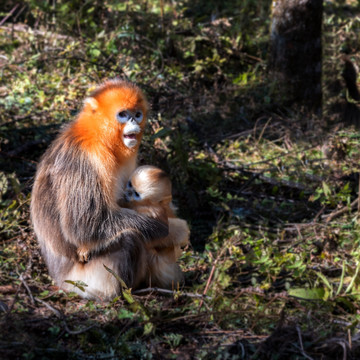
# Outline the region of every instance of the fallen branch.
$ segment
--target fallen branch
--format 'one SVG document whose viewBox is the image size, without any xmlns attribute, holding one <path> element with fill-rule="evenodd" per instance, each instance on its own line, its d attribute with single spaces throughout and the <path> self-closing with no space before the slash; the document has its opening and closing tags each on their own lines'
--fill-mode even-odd
<svg viewBox="0 0 360 360">
<path fill-rule="evenodd" d="M 355 209 L 358 206 L 359 198 L 357 198 L 349 205 L 351 206 L 345 206 L 342 208 L 327 215 L 323 215 L 322 218 L 325 219 L 326 224 L 335 218 L 345 213 L 350 210 L 351 211 Z"/>
<path fill-rule="evenodd" d="M 294 188 L 304 191 L 309 189 L 310 188 L 300 183 L 298 183 L 286 180 L 272 178 L 264 175 L 262 174 L 268 171 L 274 170 L 276 168 L 266 169 L 262 170 L 264 171 L 259 172 L 255 172 L 248 169 L 244 167 L 234 165 L 227 161 L 220 162 L 224 165 L 225 169 L 242 172 L 243 174 L 251 176 L 251 179 L 248 181 L 253 181 L 257 178 L 271 185 L 280 187 L 283 186 Z"/>
<path fill-rule="evenodd" d="M 3 18 L 0 23 L 0 27 L 1 26 L 13 15 L 16 10 L 20 5 L 21 4 L 16 4 L 13 8 L 8 14 L 8 15 Z"/>
<path fill-rule="evenodd" d="M 1 285 L 0 288 L 0 294 L 15 294 L 17 291 L 17 289 L 12 285 Z"/>
<path fill-rule="evenodd" d="M 217 257 L 214 261 L 210 274 L 208 279 L 203 293 L 203 297 L 205 297 L 208 290 L 214 274 L 216 267 L 217 264 L 219 260 L 223 255 L 227 248 L 225 245 L 222 250 L 220 252 Z M 198 311 L 199 309 L 199 312 L 201 308 L 204 303 L 203 299 L 202 299 L 199 305 Z M 212 254 L 210 251 L 209 254 L 212 260 L 213 258 Z"/>
<path fill-rule="evenodd" d="M 155 292 L 164 294 L 184 296 L 194 298 L 202 298 L 211 299 L 211 297 L 200 294 L 191 293 L 176 291 L 165 289 L 154 287 L 148 287 L 150 288 L 141 289 L 133 291 L 132 294 L 137 295 L 151 292 Z"/>
<path fill-rule="evenodd" d="M 25 24 L 14 24 L 10 27 L 1 25 L 0 23 L 1 29 L 2 29 L 6 31 L 13 32 L 13 31 L 23 33 L 31 33 L 36 36 L 43 36 L 43 37 L 47 36 L 62 40 L 70 40 L 74 39 L 71 36 L 59 34 L 53 32 L 47 31 L 42 31 L 37 29 L 33 29 L 29 26 Z"/>
<path fill-rule="evenodd" d="M 213 265 L 207 282 L 203 293 L 202 296 L 205 297 L 208 290 L 209 286 L 212 280 L 213 275 L 216 268 L 218 258 L 214 261 L 214 265 Z M 203 304 L 203 299 L 202 299 L 199 305 L 199 310 L 200 310 Z"/>
<path fill-rule="evenodd" d="M 56 316 L 57 317 L 60 319 L 64 318 L 63 317 L 60 311 L 56 309 L 46 302 L 41 299 L 40 299 L 36 297 L 34 299 L 38 302 L 45 306 L 46 307 L 53 312 Z"/>
<path fill-rule="evenodd" d="M 305 352 L 302 340 L 302 337 L 300 328 L 297 324 L 296 327 L 296 328 L 298 335 L 300 347 L 301 352 L 304 357 L 309 360 L 313 360 L 313 358 L 307 355 Z"/>
<path fill-rule="evenodd" d="M 19 278 L 23 284 L 28 293 L 29 296 L 31 301 L 32 305 L 35 305 L 35 301 L 31 291 L 27 283 L 24 278 L 23 274 L 21 274 Z"/>
<path fill-rule="evenodd" d="M 96 325 L 92 325 L 86 328 L 74 331 L 75 330 L 70 330 L 66 322 L 64 314 L 60 311 L 53 307 L 49 304 L 41 299 L 35 297 L 35 300 L 40 303 L 46 307 L 54 313 L 56 317 L 62 320 L 64 327 L 67 333 L 68 333 L 71 335 L 77 335 L 85 332 L 89 330 L 95 326 Z"/>
</svg>

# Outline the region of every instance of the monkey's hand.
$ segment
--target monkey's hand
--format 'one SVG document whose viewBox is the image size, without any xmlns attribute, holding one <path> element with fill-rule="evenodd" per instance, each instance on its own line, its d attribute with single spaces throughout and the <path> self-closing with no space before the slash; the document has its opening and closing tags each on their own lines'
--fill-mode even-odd
<svg viewBox="0 0 360 360">
<path fill-rule="evenodd" d="M 82 263 L 86 263 L 90 260 L 91 254 L 90 255 L 90 250 L 84 246 L 83 247 L 79 247 L 77 250 L 78 261 Z"/>
<path fill-rule="evenodd" d="M 143 234 L 146 238 L 146 242 L 150 242 L 156 239 L 166 237 L 169 233 L 168 219 L 165 210 L 161 209 L 163 208 L 156 209 L 160 211 L 149 211 L 149 206 L 141 206 L 136 208 L 136 210 L 123 208 L 121 209 L 122 215 L 126 215 L 129 220 L 129 227 L 135 228 Z M 140 217 L 137 215 L 141 215 L 141 221 L 147 226 L 141 227 L 136 225 L 140 223 Z"/>
<path fill-rule="evenodd" d="M 165 224 L 168 224 L 168 217 L 166 211 L 163 207 L 159 206 L 151 206 L 145 205 L 147 206 L 137 206 L 135 209 L 136 212 L 140 214 L 145 215 L 152 218 L 157 220 Z"/>
<path fill-rule="evenodd" d="M 169 218 L 168 222 L 169 224 L 169 232 L 170 236 L 173 241 L 175 246 L 184 247 L 190 243 L 189 241 L 190 231 L 186 221 L 182 219 L 178 218 Z"/>
</svg>

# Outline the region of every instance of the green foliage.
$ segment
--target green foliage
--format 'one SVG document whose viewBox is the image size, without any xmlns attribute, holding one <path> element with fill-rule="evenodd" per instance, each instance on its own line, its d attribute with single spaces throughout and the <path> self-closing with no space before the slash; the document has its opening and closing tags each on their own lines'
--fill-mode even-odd
<svg viewBox="0 0 360 360">
<path fill-rule="evenodd" d="M 320 348 L 343 359 L 342 347 L 329 350 L 329 338 L 358 341 L 360 235 L 357 210 L 353 205 L 358 195 L 360 136 L 354 128 L 346 128 L 333 134 L 323 124 L 334 122 L 332 103 L 346 98 L 346 94 L 325 92 L 325 118 L 281 108 L 275 102 L 274 85 L 266 78 L 270 1 L 211 1 L 70 1 L 42 2 L 27 0 L 20 3 L 27 5 L 17 19 L 11 16 L 0 32 L 0 315 L 5 324 L 0 346 L 10 358 L 175 358 L 184 355 L 202 359 L 266 357 L 270 353 L 281 358 L 317 357 Z M 192 246 L 184 251 L 179 261 L 185 275 L 185 286 L 168 294 L 155 291 L 139 297 L 108 269 L 122 285 L 123 294 L 109 303 L 81 300 L 75 293 L 67 294 L 53 287 L 42 260 L 29 223 L 29 203 L 32 180 L 38 160 L 61 126 L 76 116 L 88 91 L 103 79 L 117 76 L 135 81 L 144 89 L 152 105 L 149 126 L 140 151 L 139 163 L 158 165 L 170 174 L 179 215 L 190 223 Z M 326 2 L 324 58 L 324 88 L 329 87 L 338 70 L 341 50 L 357 59 L 359 24 L 356 16 L 350 17 L 338 2 Z M 294 324 L 295 336 L 284 335 L 280 342 L 290 339 L 280 350 L 276 348 L 277 340 L 268 339 L 273 351 L 263 349 L 265 337 Z M 69 282 L 82 291 L 87 284 Z M 358 15 L 359 8 L 351 5 L 351 9 Z M 9 11 L 17 4 L 9 2 Z M 353 358 L 358 356 L 353 345 Z M 309 332 L 316 335 L 306 339 Z"/>
<path fill-rule="evenodd" d="M 24 207 L 28 205 L 29 198 L 22 193 L 21 185 L 15 173 L 7 174 L 0 172 L 0 237 L 9 238 L 17 235 L 26 224 L 27 223 L 25 210 Z"/>
<path fill-rule="evenodd" d="M 315 190 L 315 195 L 311 197 L 311 201 L 315 201 L 320 200 L 321 204 L 326 205 L 335 206 L 344 202 L 350 205 L 351 195 L 352 190 L 349 183 L 346 183 L 342 188 L 337 191 L 332 190 L 325 182 L 322 182 L 321 186 Z"/>
</svg>

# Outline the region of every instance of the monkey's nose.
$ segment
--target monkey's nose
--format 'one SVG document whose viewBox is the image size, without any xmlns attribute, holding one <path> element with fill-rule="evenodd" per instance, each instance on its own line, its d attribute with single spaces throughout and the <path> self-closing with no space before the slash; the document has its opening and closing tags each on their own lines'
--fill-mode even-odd
<svg viewBox="0 0 360 360">
<path fill-rule="evenodd" d="M 128 203 L 131 199 L 132 197 L 132 191 L 129 190 L 125 192 L 125 199 Z"/>
</svg>

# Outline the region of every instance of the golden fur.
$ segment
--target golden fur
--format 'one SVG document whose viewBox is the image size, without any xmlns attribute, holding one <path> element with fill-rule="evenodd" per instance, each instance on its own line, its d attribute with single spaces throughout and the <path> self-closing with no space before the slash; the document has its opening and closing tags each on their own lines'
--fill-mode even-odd
<svg viewBox="0 0 360 360">
<path fill-rule="evenodd" d="M 114 80 L 103 84 L 85 100 L 83 109 L 75 120 L 63 129 L 48 149 L 39 163 L 32 192 L 31 207 L 31 217 L 34 229 L 50 274 L 58 285 L 66 290 L 74 290 L 84 297 L 110 299 L 119 294 L 120 288 L 117 279 L 104 268 L 104 264 L 108 267 L 130 287 L 134 288 L 142 282 L 147 271 L 146 244 L 168 234 L 168 225 L 163 221 L 140 214 L 130 209 L 121 208 L 117 202 L 117 197 L 122 197 L 125 190 L 125 183 L 135 169 L 138 150 L 146 122 L 148 105 L 144 96 L 138 87 L 126 81 Z M 65 280 L 86 282 L 85 292 L 64 281 Z M 125 112 L 128 117 L 124 122 L 122 116 Z"/>
<path fill-rule="evenodd" d="M 181 248 L 189 244 L 189 229 L 186 221 L 176 217 L 174 207 L 172 203 L 172 195 L 171 182 L 167 175 L 161 170 L 153 166 L 142 166 L 137 168 L 131 176 L 127 186 L 125 194 L 126 200 L 123 205 L 135 210 L 139 213 L 155 218 L 164 218 L 168 220 L 169 228 L 169 235 L 146 244 L 149 274 L 146 280 L 147 285 L 166 287 L 173 287 L 182 280 L 182 272 L 176 261 L 182 252 Z"/>
</svg>

